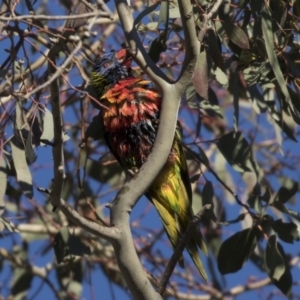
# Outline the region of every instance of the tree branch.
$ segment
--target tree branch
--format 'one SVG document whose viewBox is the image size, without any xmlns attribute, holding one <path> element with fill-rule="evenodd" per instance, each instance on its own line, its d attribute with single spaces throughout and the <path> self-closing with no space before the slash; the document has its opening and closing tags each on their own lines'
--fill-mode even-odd
<svg viewBox="0 0 300 300">
<path fill-rule="evenodd" d="M 193 18 L 186 20 L 186 15 L 193 10 L 189 0 L 181 0 L 180 11 L 183 20 L 188 22 L 188 26 L 184 26 L 184 32 L 188 37 L 188 41 L 193 40 L 193 44 L 189 48 L 188 53 L 190 54 L 185 60 L 189 74 L 182 76 L 184 78 L 178 83 L 170 84 L 170 81 L 153 62 L 145 51 L 137 33 L 134 27 L 134 21 L 129 8 L 125 0 L 115 0 L 117 9 L 130 49 L 135 52 L 137 61 L 162 92 L 163 96 L 159 128 L 153 149 L 146 162 L 132 179 L 124 185 L 111 205 L 111 219 L 112 225 L 122 228 L 122 239 L 113 244 L 121 271 L 135 299 L 161 299 L 160 295 L 154 291 L 143 270 L 134 248 L 129 223 L 130 212 L 140 198 L 158 174 L 165 163 L 169 154 L 173 141 L 175 132 L 180 101 L 183 92 L 191 78 L 197 60 L 197 56 L 199 52 L 199 42 L 197 41 Z"/>
<path fill-rule="evenodd" d="M 107 12 L 104 12 L 99 10 L 95 10 L 95 11 L 87 13 L 77 14 L 67 16 L 65 15 L 58 16 L 57 14 L 56 16 L 50 15 L 24 15 L 7 17 L 3 16 L 0 16 L 0 21 L 12 21 L 33 20 L 74 20 L 79 18 L 98 17 L 103 17 L 111 19 L 113 19 L 112 15 Z"/>
<path fill-rule="evenodd" d="M 63 150 L 64 132 L 59 90 L 59 85 L 56 78 L 62 73 L 63 68 L 56 68 L 56 58 L 60 51 L 62 51 L 65 45 L 65 41 L 62 37 L 50 50 L 48 56 L 48 71 L 51 84 L 50 83 L 51 102 L 53 118 L 54 132 L 53 152 L 54 170 L 53 188 L 50 193 L 51 202 L 54 208 L 58 208 L 76 225 L 96 235 L 107 239 L 110 241 L 113 239 L 118 239 L 121 233 L 115 228 L 111 228 L 103 226 L 88 220 L 81 216 L 69 205 L 64 201 L 61 197 L 65 175 L 64 168 L 64 155 Z M 85 19 L 78 19 L 76 24 L 72 23 L 72 28 L 75 29 L 80 26 L 85 22 Z M 80 40 L 69 58 L 75 55 L 81 48 L 82 43 Z M 64 37 L 67 38 L 75 32 L 68 31 L 64 31 Z M 82 11 L 83 7 L 80 9 L 77 5 L 74 9 L 75 12 Z M 65 63 L 69 62 L 68 58 Z"/>
<path fill-rule="evenodd" d="M 162 89 L 163 86 L 167 86 L 171 82 L 169 78 L 163 73 L 161 69 L 157 67 L 147 53 L 144 48 L 137 32 L 134 26 L 134 20 L 131 11 L 130 7 L 128 5 L 126 0 L 115 0 L 115 2 L 120 21 L 129 47 L 129 50 L 134 57 L 139 66 L 143 69 L 155 84 L 158 87 Z"/>
<path fill-rule="evenodd" d="M 184 32 L 185 38 L 185 47 L 186 53 L 181 71 L 178 79 L 176 85 L 180 97 L 185 90 L 187 86 L 191 81 L 192 77 L 196 64 L 199 52 L 200 52 L 200 44 L 197 38 L 195 26 L 195 22 L 193 14 L 192 7 L 189 0 L 179 0 L 178 3 L 181 16 L 182 20 L 182 24 Z"/>
</svg>

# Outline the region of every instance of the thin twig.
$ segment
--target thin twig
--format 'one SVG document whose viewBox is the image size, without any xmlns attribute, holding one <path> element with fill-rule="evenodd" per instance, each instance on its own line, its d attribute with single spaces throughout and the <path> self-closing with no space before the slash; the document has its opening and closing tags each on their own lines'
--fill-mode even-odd
<svg viewBox="0 0 300 300">
<path fill-rule="evenodd" d="M 213 16 L 216 12 L 220 6 L 222 4 L 223 0 L 217 0 L 214 4 L 209 13 L 207 14 L 203 14 L 202 17 L 202 22 L 200 30 L 197 37 L 199 42 L 202 43 L 204 37 L 209 26 L 208 27 L 208 23 Z"/>
<path fill-rule="evenodd" d="M 85 230 L 98 236 L 106 238 L 107 240 L 118 239 L 120 235 L 118 229 L 99 225 L 99 224 L 88 220 L 81 216 L 69 205 L 61 198 L 65 176 L 64 165 L 64 152 L 63 145 L 64 137 L 63 120 L 60 99 L 59 86 L 57 78 L 62 74 L 64 68 L 56 68 L 56 59 L 59 52 L 63 50 L 64 44 L 62 40 L 59 40 L 57 44 L 53 45 L 48 55 L 48 71 L 50 78 L 50 84 L 51 102 L 53 118 L 54 134 L 54 144 L 53 151 L 54 171 L 53 188 L 50 193 L 51 202 L 54 208 L 59 208 L 66 216 L 69 219 L 75 224 Z M 80 40 L 73 52 L 63 65 L 63 66 L 67 65 L 76 53 L 81 49 L 82 43 Z M 76 26 L 80 26 L 84 23 L 85 19 L 81 19 L 72 25 Z M 74 7 L 75 12 L 78 11 L 78 7 Z M 67 30 L 64 35 L 69 36 Z"/>
<path fill-rule="evenodd" d="M 98 10 L 89 13 L 85 13 L 76 15 L 70 15 L 68 16 L 64 15 L 58 16 L 54 16 L 48 15 L 50 16 L 44 15 L 25 15 L 10 17 L 6 17 L 0 16 L 0 21 L 20 21 L 29 19 L 46 20 L 75 20 L 79 18 L 99 17 L 99 16 L 108 18 L 113 19 L 113 16 L 109 13 Z"/>
</svg>

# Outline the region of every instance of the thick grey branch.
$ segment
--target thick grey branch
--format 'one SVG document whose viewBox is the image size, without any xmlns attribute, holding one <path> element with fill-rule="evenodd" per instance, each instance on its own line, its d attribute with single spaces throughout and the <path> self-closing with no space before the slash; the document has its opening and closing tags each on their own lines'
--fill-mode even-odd
<svg viewBox="0 0 300 300">
<path fill-rule="evenodd" d="M 140 40 L 137 32 L 134 26 L 134 20 L 130 8 L 127 4 L 127 0 L 115 0 L 116 6 L 118 13 L 127 42 L 130 50 L 139 66 L 143 69 L 156 85 L 160 88 L 170 82 L 169 78 L 162 72 L 151 59 L 146 52 Z"/>
<path fill-rule="evenodd" d="M 200 44 L 197 38 L 195 26 L 195 21 L 193 15 L 192 7 L 189 0 L 179 0 L 178 2 L 181 16 L 182 18 L 182 23 L 185 37 L 186 53 L 181 72 L 178 80 L 176 84 L 179 93 L 182 94 L 185 90 L 187 86 L 191 81 L 192 77 L 196 64 L 198 55 L 200 51 Z"/>
<path fill-rule="evenodd" d="M 112 225 L 122 228 L 122 241 L 117 241 L 114 246 L 118 260 L 119 266 L 135 299 L 155 299 L 160 298 L 159 294 L 155 293 L 142 268 L 135 251 L 129 225 L 129 216 L 132 209 L 138 200 L 145 192 L 162 168 L 166 161 L 173 143 L 179 107 L 181 96 L 188 82 L 191 78 L 196 62 L 199 51 L 199 43 L 196 38 L 195 26 L 192 18 L 188 23 L 184 30 L 188 37 L 188 42 L 191 42 L 194 33 L 193 43 L 188 50 L 189 55 L 185 60 L 189 74 L 183 75 L 179 83 L 174 84 L 170 84 L 170 80 L 163 80 L 166 78 L 146 54 L 141 42 L 135 29 L 132 15 L 128 6 L 125 0 L 116 0 L 117 10 L 124 29 L 126 38 L 131 50 L 135 52 L 137 61 L 162 92 L 163 96 L 159 127 L 155 143 L 146 163 L 141 168 L 137 174 L 121 189 L 111 206 L 111 217 Z M 188 13 L 193 10 L 188 0 L 182 0 L 181 9 L 180 9 L 183 20 L 186 20 Z"/>
</svg>

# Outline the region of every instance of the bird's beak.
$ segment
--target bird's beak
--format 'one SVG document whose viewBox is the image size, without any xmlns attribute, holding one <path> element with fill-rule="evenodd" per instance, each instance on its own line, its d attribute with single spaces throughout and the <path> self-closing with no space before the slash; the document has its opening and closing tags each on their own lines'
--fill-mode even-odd
<svg viewBox="0 0 300 300">
<path fill-rule="evenodd" d="M 122 49 L 117 52 L 116 51 L 115 57 L 121 64 L 126 66 L 127 68 L 131 67 L 131 65 L 133 58 L 132 56 L 127 49 Z"/>
</svg>

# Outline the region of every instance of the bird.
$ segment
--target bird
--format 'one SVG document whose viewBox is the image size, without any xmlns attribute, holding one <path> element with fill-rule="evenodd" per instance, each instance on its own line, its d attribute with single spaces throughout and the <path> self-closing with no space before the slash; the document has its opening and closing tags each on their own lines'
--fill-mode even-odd
<svg viewBox="0 0 300 300">
<path fill-rule="evenodd" d="M 135 76 L 131 67 L 134 58 L 126 48 L 121 50 L 102 55 L 95 62 L 94 68 L 90 75 L 91 83 L 101 108 L 99 114 L 99 122 L 103 131 L 103 135 L 108 147 L 122 167 L 130 173 L 135 172 L 145 163 L 153 147 L 158 128 L 162 98 L 160 91 L 147 79 L 141 76 Z M 172 147 L 166 163 L 145 194 L 156 208 L 167 235 L 173 247 L 176 248 L 189 223 L 194 216 L 192 208 L 192 192 L 187 165 L 182 143 L 180 123 L 178 121 Z M 200 230 L 196 228 L 186 246 L 188 252 L 203 279 L 207 282 L 208 278 L 200 256 L 199 249 L 207 256 L 207 248 Z M 180 266 L 184 266 L 183 257 L 179 261 Z"/>
</svg>

